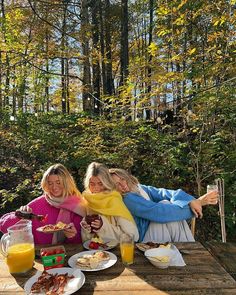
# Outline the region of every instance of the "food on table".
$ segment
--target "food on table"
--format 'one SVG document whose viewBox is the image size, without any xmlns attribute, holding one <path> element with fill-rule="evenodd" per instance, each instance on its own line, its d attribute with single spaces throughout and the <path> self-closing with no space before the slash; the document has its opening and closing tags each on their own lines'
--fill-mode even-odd
<svg viewBox="0 0 236 295">
<path fill-rule="evenodd" d="M 103 244 L 104 242 L 102 238 L 98 236 L 94 237 L 90 240 L 96 243 L 98 243 Z"/>
<path fill-rule="evenodd" d="M 88 246 L 91 249 L 99 249 L 99 247 L 103 247 L 101 248 L 106 249 L 108 248 L 108 245 L 104 243 L 103 239 L 98 236 L 94 237 L 93 237 L 90 242 Z"/>
<path fill-rule="evenodd" d="M 64 274 L 49 274 L 48 272 L 44 271 L 43 272 L 39 277 L 37 281 L 33 284 L 31 288 L 31 292 L 32 294 L 44 292 L 47 295 L 52 295 L 56 294 L 59 295 L 64 293 L 64 289 L 68 281 L 74 277 L 73 275 L 69 276 L 68 273 Z"/>
<path fill-rule="evenodd" d="M 44 267 L 45 270 L 53 268 L 63 267 L 64 266 L 65 256 L 65 250 L 64 246 L 55 246 L 51 247 L 43 248 L 40 250 L 40 253 Z"/>
<path fill-rule="evenodd" d="M 42 248 L 40 252 L 41 256 L 48 256 L 57 254 L 61 254 L 64 253 L 65 255 L 65 250 L 64 246 L 56 246 L 54 247 Z"/>
<path fill-rule="evenodd" d="M 171 262 L 175 255 L 175 251 L 173 249 L 169 248 L 162 248 L 158 247 L 160 248 L 155 248 L 149 249 L 144 252 L 145 257 L 150 261 L 150 263 L 159 268 L 166 268 L 170 266 Z"/>
<path fill-rule="evenodd" d="M 170 257 L 168 256 L 148 256 L 151 258 L 156 260 L 160 262 L 164 262 L 165 263 L 170 261 Z"/>
<path fill-rule="evenodd" d="M 84 268 L 94 269 L 98 267 L 100 263 L 106 261 L 110 259 L 110 257 L 109 253 L 101 251 L 97 251 L 92 254 L 85 254 L 77 259 L 77 263 L 76 261 L 77 266 Z"/>
<path fill-rule="evenodd" d="M 42 227 L 40 227 L 40 230 L 43 232 L 51 232 L 60 230 L 64 230 L 64 229 L 68 228 L 68 224 L 66 224 L 60 221 L 61 222 L 59 222 L 56 224 L 55 225 L 51 224 L 46 225 Z"/>
<path fill-rule="evenodd" d="M 151 242 L 141 243 L 136 243 L 137 248 L 141 250 L 142 251 L 143 251 L 154 248 L 169 248 L 167 249 L 171 248 L 171 243 L 168 242 L 164 243 L 157 243 L 153 242 L 149 241 Z"/>
</svg>

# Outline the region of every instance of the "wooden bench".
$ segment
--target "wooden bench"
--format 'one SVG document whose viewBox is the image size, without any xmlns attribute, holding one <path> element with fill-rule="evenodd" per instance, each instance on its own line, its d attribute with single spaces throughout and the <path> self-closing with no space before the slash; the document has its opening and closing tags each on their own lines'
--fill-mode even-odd
<svg viewBox="0 0 236 295">
<path fill-rule="evenodd" d="M 208 250 L 219 262 L 232 277 L 236 280 L 236 243 L 229 242 L 225 243 L 221 242 L 205 242 L 204 245 Z"/>
</svg>

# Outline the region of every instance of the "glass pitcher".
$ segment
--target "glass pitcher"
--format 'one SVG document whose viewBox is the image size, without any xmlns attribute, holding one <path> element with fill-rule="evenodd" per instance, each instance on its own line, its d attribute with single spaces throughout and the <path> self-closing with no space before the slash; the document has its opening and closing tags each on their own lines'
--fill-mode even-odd
<svg viewBox="0 0 236 295">
<path fill-rule="evenodd" d="M 15 274 L 24 273 L 31 269 L 33 266 L 35 255 L 34 243 L 32 231 L 32 222 L 30 221 L 23 220 L 8 228 L 8 233 L 4 234 L 1 239 L 1 253 L 5 256 L 8 267 L 10 272 Z"/>
</svg>

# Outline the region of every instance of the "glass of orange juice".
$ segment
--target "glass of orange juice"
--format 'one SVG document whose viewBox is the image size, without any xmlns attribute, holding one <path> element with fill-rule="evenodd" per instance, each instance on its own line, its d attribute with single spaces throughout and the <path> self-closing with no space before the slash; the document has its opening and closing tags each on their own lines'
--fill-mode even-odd
<svg viewBox="0 0 236 295">
<path fill-rule="evenodd" d="M 134 260 L 134 235 L 130 234 L 123 233 L 120 237 L 120 250 L 122 261 L 122 262 L 124 265 L 128 265 L 133 264 Z"/>
</svg>

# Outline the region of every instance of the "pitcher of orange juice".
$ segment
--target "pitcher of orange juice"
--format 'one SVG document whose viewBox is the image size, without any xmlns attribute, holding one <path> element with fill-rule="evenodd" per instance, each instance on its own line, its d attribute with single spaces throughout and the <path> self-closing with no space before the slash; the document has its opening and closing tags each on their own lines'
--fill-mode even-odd
<svg viewBox="0 0 236 295">
<path fill-rule="evenodd" d="M 31 269 L 33 266 L 35 255 L 34 243 L 32 231 L 32 225 L 30 221 L 23 220 L 8 228 L 8 233 L 4 234 L 1 239 L 1 246 L 0 248 L 2 253 L 5 257 L 10 272 L 15 274 L 24 273 Z"/>
</svg>

